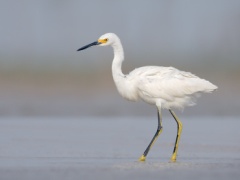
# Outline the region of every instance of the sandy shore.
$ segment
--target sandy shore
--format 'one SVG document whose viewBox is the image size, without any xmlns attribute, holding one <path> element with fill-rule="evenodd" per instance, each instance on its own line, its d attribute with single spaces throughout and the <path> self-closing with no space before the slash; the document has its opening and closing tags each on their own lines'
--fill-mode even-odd
<svg viewBox="0 0 240 180">
<path fill-rule="evenodd" d="M 189 119 L 183 119 L 183 132 L 180 145 L 178 160 L 176 163 L 169 163 L 169 159 L 172 151 L 176 133 L 176 126 L 173 120 L 169 118 L 164 118 L 163 123 L 164 128 L 163 132 L 149 154 L 147 161 L 143 163 L 136 161 L 146 147 L 155 132 L 157 122 L 155 117 L 141 118 L 140 119 L 131 117 L 119 118 L 60 118 L 49 118 L 0 118 L 0 179 L 34 179 L 38 180 L 43 179 L 102 179 L 106 180 L 115 179 L 175 179 L 183 180 L 190 179 L 238 179 L 240 175 L 240 132 L 238 129 L 240 125 L 239 119 L 230 117 L 219 119 L 213 117 Z"/>
</svg>

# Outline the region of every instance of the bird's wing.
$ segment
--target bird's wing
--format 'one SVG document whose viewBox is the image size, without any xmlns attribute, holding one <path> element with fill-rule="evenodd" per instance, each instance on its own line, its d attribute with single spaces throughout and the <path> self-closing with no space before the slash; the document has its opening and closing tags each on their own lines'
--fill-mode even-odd
<svg viewBox="0 0 240 180">
<path fill-rule="evenodd" d="M 211 83 L 203 79 L 201 79 L 193 74 L 188 72 L 180 71 L 178 69 L 171 67 L 165 67 L 151 66 L 149 67 L 145 67 L 136 69 L 132 72 L 134 77 L 137 77 L 138 81 L 137 87 L 140 92 L 149 97 L 156 98 L 160 98 L 164 99 L 168 101 L 172 101 L 176 98 L 179 98 L 196 93 L 206 91 L 204 92 L 210 91 L 211 87 Z"/>
</svg>

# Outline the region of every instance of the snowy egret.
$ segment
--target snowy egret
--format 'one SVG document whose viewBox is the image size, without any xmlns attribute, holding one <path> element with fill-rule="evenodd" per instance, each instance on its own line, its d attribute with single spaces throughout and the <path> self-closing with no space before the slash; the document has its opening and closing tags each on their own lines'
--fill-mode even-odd
<svg viewBox="0 0 240 180">
<path fill-rule="evenodd" d="M 162 120 L 161 109 L 168 109 L 175 120 L 177 124 L 177 134 L 173 152 L 171 159 L 172 163 L 176 161 L 178 149 L 179 142 L 182 130 L 182 123 L 173 111 L 172 108 L 182 109 L 186 106 L 191 106 L 195 104 L 195 99 L 200 96 L 201 93 L 209 93 L 218 88 L 208 81 L 200 78 L 196 76 L 189 72 L 184 72 L 172 67 L 149 66 L 143 67 L 138 68 L 126 75 L 122 73 L 121 65 L 124 59 L 124 53 L 122 45 L 120 40 L 116 34 L 112 33 L 107 33 L 102 35 L 98 40 L 79 49 L 76 51 L 80 51 L 95 45 L 104 46 L 112 46 L 114 53 L 114 58 L 112 64 L 112 73 L 115 84 L 121 96 L 128 100 L 132 101 L 136 101 L 140 99 L 149 104 L 157 106 L 158 118 L 158 125 L 157 130 L 150 143 L 142 155 L 139 159 L 139 161 L 145 161 L 147 155 L 150 149 L 162 131 Z"/>
</svg>

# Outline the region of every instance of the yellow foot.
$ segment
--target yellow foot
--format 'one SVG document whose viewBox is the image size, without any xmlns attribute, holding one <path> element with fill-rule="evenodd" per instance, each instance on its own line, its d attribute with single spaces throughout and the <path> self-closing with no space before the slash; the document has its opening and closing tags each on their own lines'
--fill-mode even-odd
<svg viewBox="0 0 240 180">
<path fill-rule="evenodd" d="M 174 152 L 171 158 L 171 162 L 176 162 L 177 154 L 175 153 Z"/>
<path fill-rule="evenodd" d="M 139 161 L 144 162 L 146 158 L 146 156 L 142 155 L 139 159 Z"/>
</svg>

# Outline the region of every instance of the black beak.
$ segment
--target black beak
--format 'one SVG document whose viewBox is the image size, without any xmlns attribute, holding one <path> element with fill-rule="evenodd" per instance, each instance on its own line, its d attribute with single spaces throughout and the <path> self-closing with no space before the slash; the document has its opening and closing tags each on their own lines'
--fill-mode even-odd
<svg viewBox="0 0 240 180">
<path fill-rule="evenodd" d="M 89 47 L 101 44 L 100 42 L 96 41 L 92 43 L 82 47 L 77 50 L 78 51 L 79 51 L 89 48 Z"/>
</svg>

